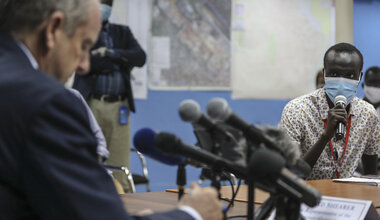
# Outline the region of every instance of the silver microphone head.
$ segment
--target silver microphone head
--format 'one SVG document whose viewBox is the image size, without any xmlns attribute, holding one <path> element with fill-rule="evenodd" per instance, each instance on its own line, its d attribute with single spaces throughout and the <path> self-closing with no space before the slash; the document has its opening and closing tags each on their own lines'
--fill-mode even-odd
<svg viewBox="0 0 380 220">
<path fill-rule="evenodd" d="M 179 110 L 178 111 L 180 116 L 183 121 L 195 123 L 201 118 L 202 114 L 200 107 L 200 105 L 195 101 L 191 99 L 187 99 L 183 101 L 182 101 L 179 106 Z"/>
<path fill-rule="evenodd" d="M 210 117 L 217 120 L 223 121 L 223 122 L 227 120 L 230 115 L 232 114 L 232 110 L 230 109 L 226 100 L 222 98 L 214 98 L 208 103 L 207 108 L 207 112 Z"/>
<path fill-rule="evenodd" d="M 334 100 L 334 104 L 335 106 L 340 105 L 344 108 L 345 108 L 347 104 L 347 100 L 345 96 L 341 95 L 337 95 L 339 96 L 336 96 Z"/>
</svg>

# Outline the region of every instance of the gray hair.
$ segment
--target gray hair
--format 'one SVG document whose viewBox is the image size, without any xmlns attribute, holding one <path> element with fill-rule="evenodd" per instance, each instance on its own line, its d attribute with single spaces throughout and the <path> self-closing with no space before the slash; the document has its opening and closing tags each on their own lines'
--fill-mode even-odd
<svg viewBox="0 0 380 220">
<path fill-rule="evenodd" d="M 59 11 L 63 12 L 65 16 L 64 25 L 66 33 L 70 36 L 74 33 L 77 27 L 85 23 L 88 18 L 88 12 L 91 4 L 91 0 L 0 0 L 0 30 L 10 33 L 14 33 L 21 34 L 28 33 L 34 30 L 46 19 L 54 12 Z"/>
</svg>

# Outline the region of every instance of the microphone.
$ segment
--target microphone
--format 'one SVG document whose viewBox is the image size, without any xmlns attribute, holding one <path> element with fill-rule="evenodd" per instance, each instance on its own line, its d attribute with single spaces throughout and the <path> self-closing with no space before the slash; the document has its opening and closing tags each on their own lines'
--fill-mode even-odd
<svg viewBox="0 0 380 220">
<path fill-rule="evenodd" d="M 277 152 L 281 153 L 285 158 L 290 170 L 299 176 L 305 178 L 310 174 L 311 168 L 309 164 L 301 158 L 301 152 L 299 147 L 297 143 L 291 140 L 285 130 L 269 126 L 261 128 L 264 136 L 275 144 L 278 148 Z"/>
<path fill-rule="evenodd" d="M 315 206 L 320 203 L 321 197 L 321 193 L 316 189 L 309 185 L 303 180 L 299 178 L 286 168 L 285 167 L 286 162 L 284 158 L 277 153 L 263 148 L 257 150 L 250 159 L 249 166 L 248 165 L 249 175 L 253 176 L 254 181 L 260 182 L 264 185 L 268 184 L 270 185 L 274 183 L 278 191 L 290 197 L 294 198 L 298 201 L 302 202 L 311 207 Z"/>
<path fill-rule="evenodd" d="M 202 126 L 208 130 L 222 135 L 229 140 L 234 140 L 234 137 L 228 132 L 227 132 L 222 128 L 211 120 L 208 116 L 203 114 L 198 103 L 195 101 L 190 99 L 186 99 L 188 100 L 185 100 L 180 103 L 178 111 L 180 116 L 183 121 L 201 125 Z"/>
<path fill-rule="evenodd" d="M 138 151 L 147 156 L 155 160 L 165 164 L 168 165 L 173 166 L 185 163 L 186 159 L 183 157 L 167 155 L 162 153 L 156 148 L 154 143 L 155 137 L 156 137 L 158 132 L 155 131 L 149 128 L 143 128 L 139 130 L 138 130 L 134 136 L 133 141 L 134 145 Z"/>
<path fill-rule="evenodd" d="M 230 109 L 226 100 L 222 98 L 214 98 L 208 103 L 207 108 L 208 115 L 212 118 L 217 119 L 226 123 L 236 128 L 242 130 L 246 134 L 247 138 L 254 142 L 264 143 L 268 147 L 275 150 L 282 152 L 275 144 L 264 136 L 263 132 L 254 126 L 248 123 L 237 115 Z"/>
<path fill-rule="evenodd" d="M 347 104 L 347 100 L 345 96 L 341 95 L 337 95 L 334 100 L 334 104 L 335 106 L 339 106 L 344 109 L 345 109 Z M 345 127 L 344 123 L 340 122 L 339 121 L 336 129 L 336 133 L 335 135 L 337 140 L 339 140 L 343 138 L 344 137 Z"/>
<path fill-rule="evenodd" d="M 143 128 L 136 132 L 133 140 L 135 146 L 138 151 L 151 158 L 157 161 L 171 166 L 178 165 L 176 182 L 178 186 L 178 200 L 183 196 L 186 183 L 186 173 L 185 164 L 192 163 L 183 157 L 167 155 L 161 153 L 155 146 L 154 142 L 156 135 L 157 137 L 157 132 L 149 128 Z"/>
<path fill-rule="evenodd" d="M 172 134 L 164 132 L 160 132 L 155 138 L 154 142 L 155 146 L 164 153 L 174 155 L 180 155 L 210 166 L 212 168 L 216 168 L 222 171 L 227 171 L 234 174 L 239 178 L 246 178 L 246 167 L 239 164 L 233 163 L 219 156 L 217 156 L 209 152 L 196 147 L 190 146 L 182 142 L 179 138 Z"/>
<path fill-rule="evenodd" d="M 301 154 L 299 147 L 295 142 L 291 141 L 289 137 L 285 131 L 277 128 L 269 127 L 270 126 L 260 129 L 248 123 L 236 114 L 230 109 L 228 104 L 226 100 L 222 98 L 214 98 L 208 103 L 207 108 L 208 115 L 212 118 L 220 120 L 240 130 L 245 134 L 247 138 L 254 142 L 258 143 L 262 143 L 268 148 L 278 152 L 286 158 L 289 165 L 293 166 L 299 170 L 304 176 L 308 176 L 311 171 L 310 166 L 304 161 L 300 158 Z"/>
<path fill-rule="evenodd" d="M 234 174 L 239 178 L 247 179 L 248 175 L 253 175 L 258 187 L 266 191 L 273 193 L 274 191 L 273 185 L 282 192 L 297 199 L 312 207 L 319 203 L 321 195 L 318 191 L 309 185 L 306 184 L 303 180 L 298 178 L 290 171 L 284 167 L 285 161 L 281 156 L 276 153 L 263 149 L 257 150 L 253 155 L 250 161 L 250 172 L 248 173 L 246 167 L 229 161 L 201 149 L 190 146 L 182 142 L 179 138 L 172 134 L 164 132 L 160 132 L 156 137 L 154 142 L 158 149 L 165 153 L 184 156 L 218 169 L 221 171 L 227 171 Z"/>
</svg>

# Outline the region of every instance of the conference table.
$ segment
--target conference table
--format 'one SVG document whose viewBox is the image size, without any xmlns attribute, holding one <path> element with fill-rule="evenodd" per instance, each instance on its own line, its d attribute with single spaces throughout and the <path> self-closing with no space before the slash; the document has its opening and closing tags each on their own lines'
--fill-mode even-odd
<svg viewBox="0 0 380 220">
<path fill-rule="evenodd" d="M 380 187 L 360 184 L 352 183 L 342 183 L 334 182 L 331 180 L 314 180 L 306 182 L 320 191 L 322 195 L 326 196 L 339 197 L 351 199 L 369 200 L 372 201 L 375 207 L 380 206 Z M 176 189 L 170 189 L 165 192 L 155 192 L 141 193 L 125 194 L 121 195 L 121 198 L 124 203 L 127 210 L 131 213 L 135 213 L 144 209 L 150 209 L 155 212 L 166 211 L 175 208 L 178 200 L 178 194 Z M 247 211 L 247 204 L 248 198 L 247 194 L 248 190 L 248 185 L 241 185 L 238 194 L 237 194 L 233 208 L 228 212 L 228 216 L 246 215 Z M 259 189 L 255 189 L 255 209 L 256 209 L 269 198 L 269 194 Z M 227 198 L 231 198 L 232 194 L 231 186 L 222 186 L 220 192 L 222 197 Z M 379 210 L 376 211 L 380 214 Z"/>
</svg>

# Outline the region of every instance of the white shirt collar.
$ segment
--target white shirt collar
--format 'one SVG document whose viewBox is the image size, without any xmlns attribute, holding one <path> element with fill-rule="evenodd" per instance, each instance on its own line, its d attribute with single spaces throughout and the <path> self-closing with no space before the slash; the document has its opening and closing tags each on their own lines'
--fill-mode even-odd
<svg viewBox="0 0 380 220">
<path fill-rule="evenodd" d="M 39 67 L 39 66 L 36 60 L 33 56 L 29 49 L 25 46 L 25 44 L 20 41 L 16 41 L 18 45 L 25 54 L 29 60 L 34 69 L 38 69 Z"/>
</svg>

